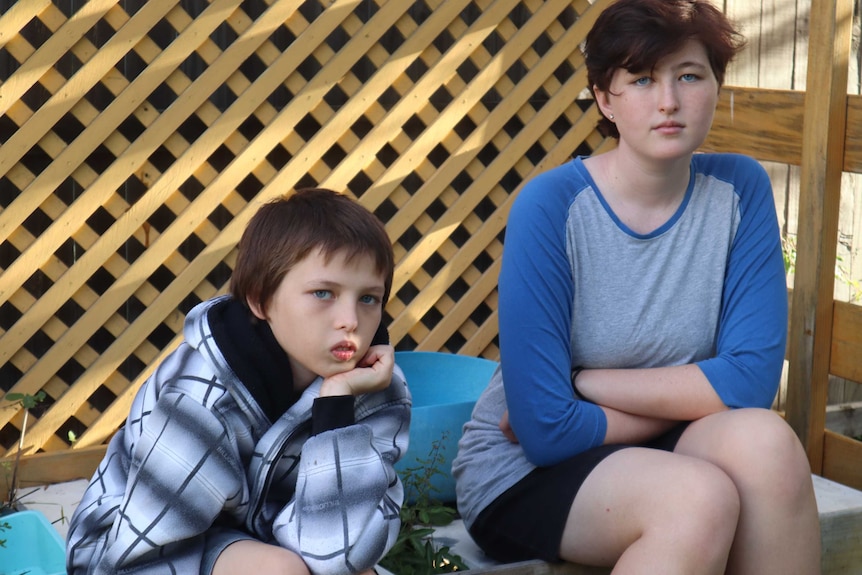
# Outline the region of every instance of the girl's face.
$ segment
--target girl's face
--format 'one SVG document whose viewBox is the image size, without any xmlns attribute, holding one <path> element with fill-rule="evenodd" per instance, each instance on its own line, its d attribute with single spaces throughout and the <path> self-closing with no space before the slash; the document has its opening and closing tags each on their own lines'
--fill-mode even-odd
<svg viewBox="0 0 862 575">
<path fill-rule="evenodd" d="M 710 66 L 706 49 L 698 40 L 689 40 L 680 50 L 660 60 L 653 70 L 632 71 L 616 69 L 607 92 L 595 91 L 597 102 L 604 114 L 616 124 L 620 134 L 619 147 L 628 149 L 641 157 L 657 160 L 672 160 L 685 158 L 691 154 L 703 143 L 710 129 L 718 99 L 718 83 Z"/>
<path fill-rule="evenodd" d="M 376 271 L 374 259 L 369 255 L 360 255 L 349 262 L 341 252 L 334 253 L 328 261 L 319 250 L 310 254 L 288 271 L 265 309 L 249 301 L 250 308 L 257 317 L 268 322 L 277 341 L 289 356 L 296 389 L 304 389 L 318 376 L 326 377 L 353 369 L 366 353 L 381 321 L 383 307 L 384 277 Z"/>
</svg>

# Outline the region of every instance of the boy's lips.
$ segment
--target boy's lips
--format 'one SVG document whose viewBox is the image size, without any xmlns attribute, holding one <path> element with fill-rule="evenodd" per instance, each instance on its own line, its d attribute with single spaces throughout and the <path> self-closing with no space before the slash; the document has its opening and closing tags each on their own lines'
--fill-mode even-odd
<svg viewBox="0 0 862 575">
<path fill-rule="evenodd" d="M 349 361 L 354 355 L 356 351 L 356 346 L 349 342 L 341 342 L 331 349 L 332 354 L 338 361 Z"/>
</svg>

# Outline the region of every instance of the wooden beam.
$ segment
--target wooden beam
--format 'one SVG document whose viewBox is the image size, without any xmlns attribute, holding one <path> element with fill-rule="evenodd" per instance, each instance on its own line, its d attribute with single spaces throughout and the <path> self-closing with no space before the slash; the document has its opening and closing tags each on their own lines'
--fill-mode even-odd
<svg viewBox="0 0 862 575">
<path fill-rule="evenodd" d="M 850 487 L 862 490 L 862 442 L 831 431 L 826 430 L 824 434 L 822 475 L 827 478 Z"/>
<path fill-rule="evenodd" d="M 796 165 L 801 165 L 802 153 L 802 132 L 798 129 L 803 123 L 806 92 L 801 91 L 732 86 L 726 86 L 722 88 L 711 131 L 700 151 L 707 152 L 729 152 L 747 154 L 759 160 Z M 845 131 L 843 171 L 862 174 L 862 130 L 851 129 Z M 849 94 L 846 100 L 846 126 L 862 126 L 862 95 Z"/>
<path fill-rule="evenodd" d="M 849 303 L 836 301 L 834 305 L 829 373 L 833 375 L 856 382 L 862 383 L 862 306 Z"/>
<path fill-rule="evenodd" d="M 759 160 L 800 165 L 802 156 L 802 134 L 799 129 L 803 122 L 806 93 L 798 91 L 726 86 L 722 88 L 711 131 L 701 150 L 706 151 L 739 153 L 749 155 Z"/>
<path fill-rule="evenodd" d="M 52 484 L 81 479 L 88 479 L 92 476 L 105 454 L 107 448 L 106 444 L 82 449 L 71 449 L 60 451 L 41 453 L 22 457 L 19 466 L 19 488 Z M 11 479 L 11 465 L 14 460 L 14 455 L 0 460 L 3 470 L 0 474 L 0 493 L 8 493 L 8 484 Z"/>
<path fill-rule="evenodd" d="M 846 136 L 844 166 L 844 170 L 848 172 L 862 173 L 862 129 L 858 129 L 862 124 L 862 96 L 858 95 L 849 95 L 847 102 L 847 116 L 846 125 L 855 128 L 847 131 Z"/>
<path fill-rule="evenodd" d="M 797 258 L 790 325 L 788 387 L 786 412 L 788 421 L 800 438 L 807 451 L 812 471 L 820 474 L 823 464 L 825 418 L 828 390 L 830 341 L 832 330 L 834 279 L 841 178 L 843 169 L 848 71 L 854 0 L 812 0 L 809 60 L 802 139 L 801 181 L 797 243 Z"/>
</svg>

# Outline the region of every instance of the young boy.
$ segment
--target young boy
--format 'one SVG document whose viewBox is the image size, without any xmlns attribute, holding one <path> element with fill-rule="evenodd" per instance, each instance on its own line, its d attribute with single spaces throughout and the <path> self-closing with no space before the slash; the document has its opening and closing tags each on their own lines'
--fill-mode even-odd
<svg viewBox="0 0 862 575">
<path fill-rule="evenodd" d="M 263 206 L 251 221 L 240 242 L 230 294 L 197 305 L 186 318 L 183 343 L 158 368 L 138 393 L 124 428 L 117 433 L 71 521 L 67 544 L 68 573 L 159 573 L 220 575 L 230 573 L 347 574 L 370 570 L 396 540 L 403 489 L 393 466 L 407 448 L 411 399 L 381 320 L 391 285 L 394 265 L 391 244 L 381 222 L 361 206 L 336 192 L 312 188 Z"/>
</svg>

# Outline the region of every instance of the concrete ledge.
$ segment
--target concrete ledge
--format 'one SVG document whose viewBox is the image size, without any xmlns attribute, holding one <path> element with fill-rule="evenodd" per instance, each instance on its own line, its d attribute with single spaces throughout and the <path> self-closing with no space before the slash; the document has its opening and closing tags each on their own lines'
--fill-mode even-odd
<svg viewBox="0 0 862 575">
<path fill-rule="evenodd" d="M 821 527 L 822 555 L 822 575 L 848 575 L 862 573 L 862 492 L 818 476 L 813 476 Z"/>
<path fill-rule="evenodd" d="M 859 575 L 862 571 L 862 492 L 815 475 L 813 479 L 821 525 L 822 551 L 822 575 Z M 437 528 L 434 538 L 436 544 L 449 546 L 453 553 L 461 556 L 469 567 L 471 573 L 505 575 L 607 575 L 611 569 L 585 566 L 568 563 L 551 564 L 540 561 L 531 561 L 509 564 L 500 564 L 485 555 L 469 536 L 461 520 L 448 526 Z"/>
<path fill-rule="evenodd" d="M 815 475 L 813 479 L 820 518 L 823 555 L 822 560 L 822 575 L 862 575 L 862 492 Z M 434 540 L 439 545 L 448 545 L 454 553 L 460 555 L 471 569 L 471 573 L 506 575 L 606 575 L 611 570 L 568 563 L 550 564 L 540 561 L 532 561 L 502 565 L 488 558 L 468 535 L 462 521 L 458 520 L 449 526 L 437 528 Z M 79 502 L 87 481 L 82 480 L 73 482 L 32 489 L 22 490 L 23 502 L 27 507 L 41 510 L 64 536 L 67 528 L 67 522 Z M 381 574 L 387 573 L 384 569 L 378 568 Z"/>
</svg>

